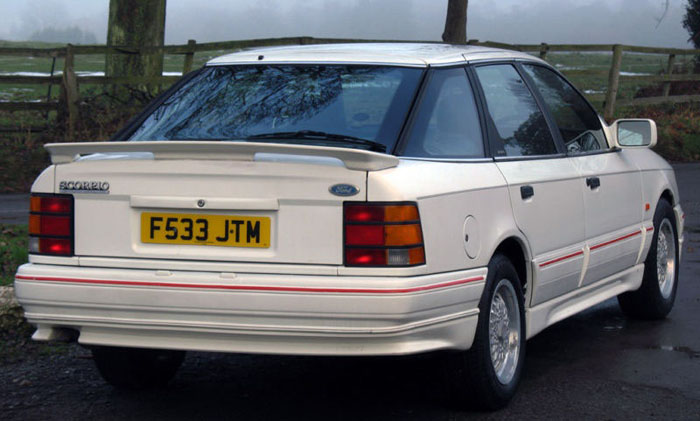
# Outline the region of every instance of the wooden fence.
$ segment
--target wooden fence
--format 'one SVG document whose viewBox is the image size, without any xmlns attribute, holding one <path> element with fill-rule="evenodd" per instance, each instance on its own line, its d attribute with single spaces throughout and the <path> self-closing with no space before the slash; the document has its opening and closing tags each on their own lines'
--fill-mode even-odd
<svg viewBox="0 0 700 421">
<path fill-rule="evenodd" d="M 104 85 L 166 85 L 175 82 L 181 76 L 129 77 L 86 76 L 75 74 L 75 55 L 118 54 L 137 54 L 161 51 L 165 54 L 184 55 L 182 74 L 192 71 L 195 53 L 211 51 L 233 51 L 252 47 L 333 43 L 384 42 L 398 42 L 402 41 L 330 39 L 306 37 L 293 37 L 202 43 L 196 43 L 193 39 L 184 45 L 140 48 L 94 45 L 69 45 L 59 48 L 28 48 L 0 47 L 0 56 L 44 57 L 65 59 L 61 76 L 26 76 L 0 75 L 0 84 L 27 84 L 60 85 L 59 101 L 55 101 L 50 98 L 42 102 L 0 102 L 0 111 L 58 111 L 66 125 L 67 138 L 72 138 L 79 116 L 79 84 Z M 611 120 L 616 106 L 643 105 L 700 101 L 700 95 L 669 96 L 671 83 L 679 81 L 700 81 L 700 74 L 673 74 L 676 57 L 700 55 L 700 49 L 659 48 L 619 45 L 506 44 L 473 40 L 467 44 L 515 50 L 531 53 L 546 60 L 549 53 L 556 52 L 612 52 L 607 87 L 604 97 L 604 117 Z M 654 75 L 625 75 L 620 73 L 624 52 L 663 55 L 667 56 L 667 67 L 664 74 Z M 662 96 L 639 98 L 623 101 L 616 101 L 621 79 L 633 79 L 638 81 L 664 83 Z M 588 74 L 588 70 L 572 70 L 566 74 Z M 0 128 L 0 131 L 8 131 L 12 128 Z"/>
</svg>

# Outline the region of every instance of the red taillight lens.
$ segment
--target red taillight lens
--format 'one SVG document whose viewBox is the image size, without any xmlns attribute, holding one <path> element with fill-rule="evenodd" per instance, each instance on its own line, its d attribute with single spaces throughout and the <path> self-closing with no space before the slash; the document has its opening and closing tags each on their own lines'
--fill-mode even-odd
<svg viewBox="0 0 700 421">
<path fill-rule="evenodd" d="M 345 206 L 345 222 L 384 222 L 384 207 L 379 206 L 357 205 Z"/>
<path fill-rule="evenodd" d="M 384 246 L 384 225 L 345 225 L 345 244 L 353 246 L 361 245 L 364 246 Z"/>
<path fill-rule="evenodd" d="M 29 253 L 40 254 L 68 256 L 73 255 L 73 197 L 69 195 L 31 195 L 30 202 L 29 233 L 30 234 Z"/>
<path fill-rule="evenodd" d="M 30 215 L 29 232 L 31 234 L 39 235 L 62 236 L 66 237 L 71 235 L 71 217 L 67 216 L 62 216 L 40 215 L 32 214 Z"/>
<path fill-rule="evenodd" d="M 72 213 L 72 206 L 73 200 L 71 196 L 55 196 L 51 197 L 47 196 L 32 196 L 30 200 L 30 212 L 49 213 L 57 213 L 68 214 Z"/>
<path fill-rule="evenodd" d="M 61 255 L 68 256 L 72 254 L 72 245 L 71 240 L 67 239 L 47 238 L 38 238 L 38 252 L 44 254 Z"/>
<path fill-rule="evenodd" d="M 382 249 L 346 249 L 346 265 L 359 266 L 382 266 L 387 265 L 386 250 Z"/>
<path fill-rule="evenodd" d="M 414 203 L 405 204 L 344 203 L 345 262 L 346 266 L 412 266 L 426 263 L 419 215 L 417 207 Z"/>
</svg>

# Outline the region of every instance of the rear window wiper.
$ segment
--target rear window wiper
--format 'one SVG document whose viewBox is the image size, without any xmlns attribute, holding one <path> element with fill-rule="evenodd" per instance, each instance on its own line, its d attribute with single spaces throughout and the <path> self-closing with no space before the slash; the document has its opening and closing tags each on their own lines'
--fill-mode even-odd
<svg viewBox="0 0 700 421">
<path fill-rule="evenodd" d="M 299 131 L 277 132 L 263 133 L 246 137 L 245 140 L 280 139 L 296 139 L 328 141 L 336 141 L 365 147 L 372 151 L 386 153 L 386 146 L 381 143 L 348 135 L 329 133 L 320 131 L 304 130 Z"/>
</svg>

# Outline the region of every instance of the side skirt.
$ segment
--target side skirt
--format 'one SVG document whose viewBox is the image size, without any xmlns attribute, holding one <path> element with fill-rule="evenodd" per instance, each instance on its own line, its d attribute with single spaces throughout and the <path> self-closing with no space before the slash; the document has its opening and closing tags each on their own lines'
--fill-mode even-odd
<svg viewBox="0 0 700 421">
<path fill-rule="evenodd" d="M 624 292 L 635 290 L 641 286 L 644 269 L 644 264 L 639 264 L 633 267 L 601 280 L 585 287 L 571 292 L 526 310 L 527 328 L 527 339 L 531 338 L 546 328 L 562 320 Z"/>
</svg>

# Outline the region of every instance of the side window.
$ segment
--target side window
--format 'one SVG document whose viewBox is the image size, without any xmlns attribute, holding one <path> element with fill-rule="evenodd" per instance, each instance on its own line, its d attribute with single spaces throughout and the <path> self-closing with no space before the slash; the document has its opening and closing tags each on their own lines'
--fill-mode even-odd
<svg viewBox="0 0 700 421">
<path fill-rule="evenodd" d="M 488 110 L 488 117 L 496 131 L 490 136 L 493 156 L 511 156 L 548 155 L 557 153 L 555 143 L 544 116 L 532 94 L 514 67 L 510 64 L 480 66 L 475 68 L 485 97 Z"/>
<path fill-rule="evenodd" d="M 480 123 L 473 92 L 470 85 L 464 68 L 450 68 L 433 70 L 409 134 L 406 148 L 403 155 L 413 157 L 454 158 L 463 158 L 484 157 L 484 150 Z"/>
<path fill-rule="evenodd" d="M 597 115 L 586 102 L 567 81 L 551 70 L 541 66 L 533 65 L 524 65 L 523 67 L 527 73 L 531 77 L 542 96 L 558 127 L 564 142 L 569 153 L 581 153 L 604 149 L 608 148 L 601 124 Z"/>
</svg>

